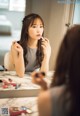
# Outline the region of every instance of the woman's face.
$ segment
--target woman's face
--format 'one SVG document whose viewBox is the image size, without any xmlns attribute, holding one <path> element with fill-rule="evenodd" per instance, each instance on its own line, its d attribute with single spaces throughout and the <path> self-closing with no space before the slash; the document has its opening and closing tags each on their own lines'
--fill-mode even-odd
<svg viewBox="0 0 80 116">
<path fill-rule="evenodd" d="M 40 19 L 38 18 L 36 19 L 35 19 L 32 25 L 30 24 L 28 31 L 28 35 L 30 39 L 39 40 L 42 36 L 44 29 L 43 25 Z"/>
</svg>

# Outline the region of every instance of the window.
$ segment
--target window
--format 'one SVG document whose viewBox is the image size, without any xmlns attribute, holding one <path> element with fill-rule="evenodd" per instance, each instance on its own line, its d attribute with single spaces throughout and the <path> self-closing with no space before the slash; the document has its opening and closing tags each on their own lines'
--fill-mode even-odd
<svg viewBox="0 0 80 116">
<path fill-rule="evenodd" d="M 9 0 L 0 0 L 0 9 L 8 9 L 9 4 Z"/>
<path fill-rule="evenodd" d="M 6 9 L 10 11 L 25 11 L 25 0 L 0 0 L 0 9 Z"/>
<path fill-rule="evenodd" d="M 12 11 L 25 11 L 25 0 L 10 0 L 9 6 L 9 10 Z"/>
</svg>

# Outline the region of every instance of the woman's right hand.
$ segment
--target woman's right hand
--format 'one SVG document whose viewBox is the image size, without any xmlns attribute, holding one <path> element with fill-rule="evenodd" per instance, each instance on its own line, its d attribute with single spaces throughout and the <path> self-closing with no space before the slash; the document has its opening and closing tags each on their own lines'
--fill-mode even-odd
<svg viewBox="0 0 80 116">
<path fill-rule="evenodd" d="M 48 83 L 44 80 L 45 76 L 45 73 L 43 72 L 34 72 L 31 74 L 32 78 L 32 82 L 38 85 L 40 85 L 43 90 L 47 90 L 48 89 L 47 84 Z"/>
<path fill-rule="evenodd" d="M 21 45 L 15 41 L 12 43 L 11 50 L 12 55 L 18 57 L 21 53 L 23 56 L 23 49 Z"/>
</svg>

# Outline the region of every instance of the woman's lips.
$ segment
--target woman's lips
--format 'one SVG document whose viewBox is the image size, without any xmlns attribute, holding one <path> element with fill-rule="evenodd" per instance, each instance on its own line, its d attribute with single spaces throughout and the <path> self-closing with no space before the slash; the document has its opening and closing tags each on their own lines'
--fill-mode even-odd
<svg viewBox="0 0 80 116">
<path fill-rule="evenodd" d="M 39 35 L 36 36 L 42 38 L 40 37 L 43 37 L 39 34 Z"/>
</svg>

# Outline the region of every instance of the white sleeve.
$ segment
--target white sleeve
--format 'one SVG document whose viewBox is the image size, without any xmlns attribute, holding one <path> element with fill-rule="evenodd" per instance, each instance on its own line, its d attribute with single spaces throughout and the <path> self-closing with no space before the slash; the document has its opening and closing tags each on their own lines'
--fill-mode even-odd
<svg viewBox="0 0 80 116">
<path fill-rule="evenodd" d="M 8 70 L 14 70 L 14 66 L 11 60 L 10 56 L 10 52 L 7 52 L 4 57 L 4 67 Z"/>
</svg>

